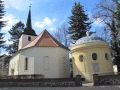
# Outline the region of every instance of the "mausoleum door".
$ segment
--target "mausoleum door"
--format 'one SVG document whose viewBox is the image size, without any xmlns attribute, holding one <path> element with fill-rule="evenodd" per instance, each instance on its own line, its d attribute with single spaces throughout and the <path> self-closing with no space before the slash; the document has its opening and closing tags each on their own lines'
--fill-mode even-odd
<svg viewBox="0 0 120 90">
<path fill-rule="evenodd" d="M 98 63 L 93 63 L 92 67 L 93 65 L 93 74 L 98 74 L 100 72 L 100 68 Z"/>
</svg>

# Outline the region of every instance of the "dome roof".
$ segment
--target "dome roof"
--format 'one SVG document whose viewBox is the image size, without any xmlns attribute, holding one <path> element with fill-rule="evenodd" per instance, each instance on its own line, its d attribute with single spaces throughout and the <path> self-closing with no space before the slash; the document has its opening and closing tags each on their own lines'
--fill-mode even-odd
<svg viewBox="0 0 120 90">
<path fill-rule="evenodd" d="M 100 37 L 96 36 L 98 35 L 92 34 L 94 35 L 84 37 L 79 39 L 80 40 L 77 40 L 75 44 L 83 44 L 91 42 L 101 41 L 105 42 L 105 40 Z"/>
</svg>

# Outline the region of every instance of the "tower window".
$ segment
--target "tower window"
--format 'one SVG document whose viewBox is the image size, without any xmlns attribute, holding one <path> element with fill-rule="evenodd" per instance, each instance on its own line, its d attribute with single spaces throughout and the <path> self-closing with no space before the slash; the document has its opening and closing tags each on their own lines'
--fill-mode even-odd
<svg viewBox="0 0 120 90">
<path fill-rule="evenodd" d="M 105 53 L 105 59 L 108 60 L 109 60 L 109 58 L 108 53 Z"/>
<path fill-rule="evenodd" d="M 79 61 L 83 62 L 84 57 L 82 56 L 84 55 L 80 55 L 79 57 Z"/>
<path fill-rule="evenodd" d="M 29 41 L 31 41 L 31 37 L 29 35 L 28 40 Z"/>
<path fill-rule="evenodd" d="M 25 70 L 28 70 L 28 58 L 25 58 Z"/>
<path fill-rule="evenodd" d="M 95 60 L 97 60 L 97 54 L 95 53 L 92 54 L 92 59 Z"/>
</svg>

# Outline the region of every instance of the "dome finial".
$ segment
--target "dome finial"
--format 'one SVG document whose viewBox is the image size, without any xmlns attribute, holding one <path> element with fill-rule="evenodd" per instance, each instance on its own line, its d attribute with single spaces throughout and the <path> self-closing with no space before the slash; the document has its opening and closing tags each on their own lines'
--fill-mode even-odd
<svg viewBox="0 0 120 90">
<path fill-rule="evenodd" d="M 86 33 L 86 36 L 90 36 L 90 32 L 88 30 Z"/>
</svg>

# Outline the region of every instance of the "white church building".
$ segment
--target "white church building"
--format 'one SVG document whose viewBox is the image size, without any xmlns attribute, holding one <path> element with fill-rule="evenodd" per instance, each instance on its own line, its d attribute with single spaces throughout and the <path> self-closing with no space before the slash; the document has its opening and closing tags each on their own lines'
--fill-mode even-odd
<svg viewBox="0 0 120 90">
<path fill-rule="evenodd" d="M 38 35 L 37 36 L 35 32 L 32 28 L 31 21 L 31 12 L 29 9 L 29 12 L 26 27 L 20 39 L 19 40 L 19 49 L 17 53 L 11 58 L 9 65 L 9 76 L 24 75 L 40 75 L 44 77 L 42 78 L 65 78 L 70 77 L 70 70 L 69 53 L 69 49 L 56 40 L 47 30 L 45 30 Z"/>
</svg>

